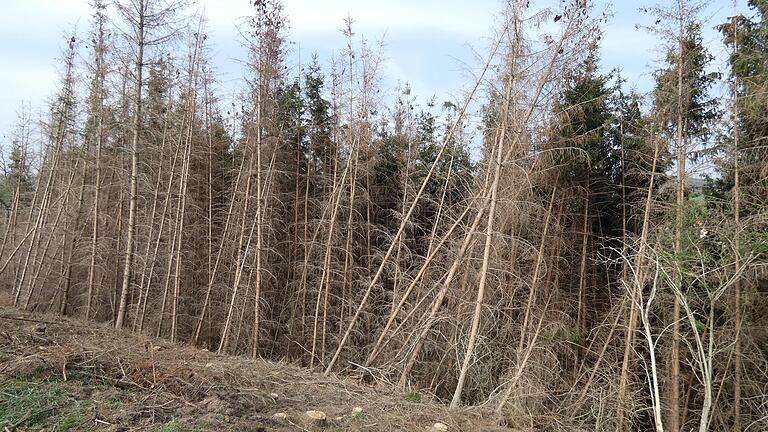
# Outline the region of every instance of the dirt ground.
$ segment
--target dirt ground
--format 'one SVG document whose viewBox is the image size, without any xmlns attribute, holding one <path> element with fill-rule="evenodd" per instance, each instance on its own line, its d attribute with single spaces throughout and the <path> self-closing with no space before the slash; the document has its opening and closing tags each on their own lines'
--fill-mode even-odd
<svg viewBox="0 0 768 432">
<path fill-rule="evenodd" d="M 450 411 L 443 405 L 415 401 L 412 394 L 404 395 L 390 387 L 368 385 L 350 377 L 328 376 L 286 364 L 228 356 L 219 356 L 206 351 L 58 316 L 29 315 L 14 309 L 0 308 L 0 427 L 4 432 L 18 430 L 75 431 L 112 431 L 145 430 L 168 432 L 243 431 L 430 431 L 437 421 L 447 425 L 449 431 L 499 431 L 508 429 L 498 427 L 491 412 L 482 408 L 472 408 Z M 305 413 L 311 410 L 321 411 L 328 416 L 324 424 L 313 422 Z"/>
</svg>

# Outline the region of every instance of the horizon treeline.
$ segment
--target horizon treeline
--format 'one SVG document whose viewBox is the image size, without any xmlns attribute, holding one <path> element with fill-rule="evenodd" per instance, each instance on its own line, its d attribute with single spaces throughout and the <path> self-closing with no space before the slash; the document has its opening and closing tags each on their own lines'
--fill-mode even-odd
<svg viewBox="0 0 768 432">
<path fill-rule="evenodd" d="M 279 0 L 256 0 L 241 30 L 249 56 L 243 62 L 245 81 L 237 99 L 222 99 L 203 20 L 181 0 L 93 0 L 89 31 L 67 37 L 58 89 L 41 119 L 24 112 L 2 148 L 0 278 L 3 301 L 20 309 L 72 316 L 219 352 L 290 362 L 329 373 L 343 373 L 457 406 L 491 404 L 501 422 L 513 428 L 554 431 L 768 430 L 768 135 L 768 0 L 750 0 L 748 12 L 721 23 L 703 23 L 701 2 L 678 0 L 662 7 L 646 5 L 661 52 L 652 92 L 629 92 L 618 72 L 605 73 L 598 55 L 606 16 L 588 0 L 564 0 L 553 10 L 525 0 L 506 0 L 486 57 L 476 64 L 463 101 L 421 104 L 407 84 L 387 89 L 382 83 L 382 48 L 355 34 L 351 20 L 344 22 L 347 42 L 329 62 L 314 60 L 300 69 L 289 63 L 288 19 Z M 717 25 L 729 56 L 723 70 L 714 70 L 712 48 L 702 44 L 702 27 Z M 701 186 L 691 178 L 688 167 L 704 162 L 717 167 Z"/>
</svg>

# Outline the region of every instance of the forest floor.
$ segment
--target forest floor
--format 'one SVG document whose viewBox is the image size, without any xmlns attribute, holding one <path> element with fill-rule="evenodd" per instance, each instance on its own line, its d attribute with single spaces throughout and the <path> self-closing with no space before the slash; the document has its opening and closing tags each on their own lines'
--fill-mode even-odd
<svg viewBox="0 0 768 432">
<path fill-rule="evenodd" d="M 232 356 L 219 356 L 211 352 L 113 329 L 109 327 L 56 316 L 27 314 L 14 309 L 0 307 L 0 429 L 4 432 L 20 430 L 75 431 L 116 431 L 139 430 L 168 432 L 239 431 L 441 431 L 501 431 L 489 409 L 469 408 L 450 411 L 443 405 L 421 401 L 418 393 L 401 393 L 389 386 L 365 384 L 352 377 L 328 376 L 292 365 Z M 324 424 L 311 420 L 306 412 L 311 410 L 324 412 L 328 417 Z"/>
</svg>

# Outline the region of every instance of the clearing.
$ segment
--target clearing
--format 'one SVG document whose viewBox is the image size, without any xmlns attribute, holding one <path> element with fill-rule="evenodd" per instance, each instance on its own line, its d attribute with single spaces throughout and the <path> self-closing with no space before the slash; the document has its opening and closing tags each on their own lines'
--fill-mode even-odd
<svg viewBox="0 0 768 432">
<path fill-rule="evenodd" d="M 471 408 L 449 411 L 446 406 L 421 400 L 421 395 L 415 392 L 403 394 L 386 385 L 368 385 L 353 377 L 329 376 L 287 364 L 229 356 L 219 356 L 211 352 L 114 329 L 110 327 L 57 316 L 27 314 L 11 308 L 0 308 L 0 427 L 4 432 L 20 430 L 81 431 L 115 431 L 138 430 L 172 432 L 195 431 L 387 431 L 396 430 L 417 431 L 446 430 L 434 427 L 437 422 L 447 425 L 447 431 L 479 431 L 510 430 L 497 426 L 489 409 Z M 311 409 L 328 415 L 324 423 L 311 420 L 307 414 Z"/>
</svg>

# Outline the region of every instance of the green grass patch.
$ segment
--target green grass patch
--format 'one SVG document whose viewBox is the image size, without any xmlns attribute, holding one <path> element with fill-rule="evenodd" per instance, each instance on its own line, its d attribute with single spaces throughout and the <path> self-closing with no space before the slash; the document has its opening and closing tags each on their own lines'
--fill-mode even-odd
<svg viewBox="0 0 768 432">
<path fill-rule="evenodd" d="M 409 402 L 414 402 L 416 403 L 421 402 L 421 394 L 418 392 L 414 391 L 410 391 L 403 394 L 403 399 Z"/>
<path fill-rule="evenodd" d="M 11 429 L 15 428 L 33 431 L 68 431 L 78 426 L 82 423 L 87 410 L 91 405 L 90 401 L 82 402 L 75 399 L 63 389 L 60 382 L 43 382 L 39 383 L 17 382 L 12 381 L 0 384 L 0 429 Z"/>
<path fill-rule="evenodd" d="M 172 420 L 172 421 L 161 426 L 157 430 L 157 432 L 203 432 L 207 430 L 210 426 L 207 422 L 199 422 L 196 426 L 189 428 L 191 427 L 186 426 L 177 420 Z"/>
<path fill-rule="evenodd" d="M 118 409 L 122 407 L 123 407 L 124 403 L 122 400 L 113 398 L 111 398 L 104 401 L 103 404 L 106 408 L 111 409 Z"/>
<path fill-rule="evenodd" d="M 157 431 L 158 432 L 182 432 L 182 426 L 178 421 L 174 420 L 170 422 L 161 426 L 160 427 Z"/>
</svg>

